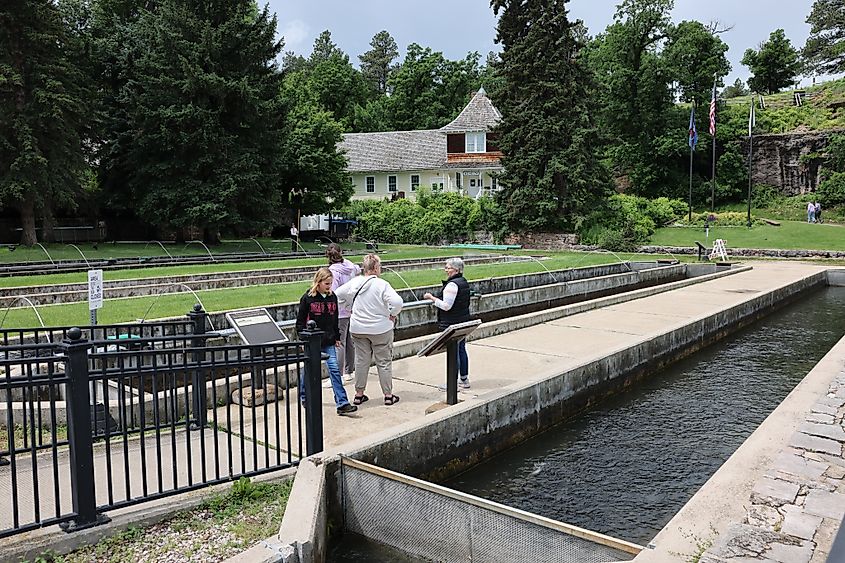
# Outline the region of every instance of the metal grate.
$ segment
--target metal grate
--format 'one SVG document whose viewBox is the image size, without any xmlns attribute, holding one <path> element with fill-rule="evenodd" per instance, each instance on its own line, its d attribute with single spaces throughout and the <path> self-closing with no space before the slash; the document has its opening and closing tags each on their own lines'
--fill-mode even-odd
<svg viewBox="0 0 845 563">
<path fill-rule="evenodd" d="M 483 561 L 488 562 L 505 561 L 591 563 L 602 563 L 631 560 L 643 548 L 637 545 L 555 521 L 344 457 L 341 470 L 344 525 L 345 531 L 358 534 L 376 542 L 390 546 L 414 556 L 434 561 L 453 562 Z"/>
</svg>

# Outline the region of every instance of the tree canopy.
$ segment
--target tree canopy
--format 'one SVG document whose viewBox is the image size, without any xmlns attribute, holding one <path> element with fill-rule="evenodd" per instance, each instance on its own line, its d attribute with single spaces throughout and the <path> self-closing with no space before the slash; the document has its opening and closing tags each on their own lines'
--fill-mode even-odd
<svg viewBox="0 0 845 563">
<path fill-rule="evenodd" d="M 69 6 L 44 0 L 10 0 L 0 5 L 0 138 L 0 203 L 19 209 L 22 226 L 22 243 L 31 245 L 36 242 L 36 214 L 42 214 L 48 241 L 54 210 L 58 208 L 73 209 L 88 171 L 83 144 L 88 135 L 90 101 L 92 97 L 87 78 L 79 64 L 80 46 L 72 31 L 74 22 L 64 19 L 78 13 Z"/>
<path fill-rule="evenodd" d="M 501 61 L 496 69 L 504 84 L 493 101 L 502 113 L 498 143 L 504 154 L 499 201 L 504 205 L 510 226 L 518 230 L 576 227 L 609 189 L 609 178 L 598 157 L 599 138 L 594 116 L 592 78 L 582 57 L 584 45 L 578 38 L 578 24 L 569 20 L 566 7 L 567 0 L 538 1 L 494 0 L 490 3 L 499 18 L 496 41 L 502 45 Z"/>
<path fill-rule="evenodd" d="M 741 62 L 750 69 L 752 76 L 748 81 L 751 90 L 762 93 L 774 93 L 793 83 L 795 76 L 799 74 L 802 67 L 797 51 L 786 36 L 783 29 L 777 29 L 771 33 L 768 40 L 760 44 L 758 50 L 750 49 L 746 50 Z"/>
<path fill-rule="evenodd" d="M 806 20 L 811 26 L 810 34 L 803 49 L 802 54 L 809 67 L 819 73 L 835 74 L 845 72 L 845 0 L 815 0 L 811 11 Z"/>
</svg>

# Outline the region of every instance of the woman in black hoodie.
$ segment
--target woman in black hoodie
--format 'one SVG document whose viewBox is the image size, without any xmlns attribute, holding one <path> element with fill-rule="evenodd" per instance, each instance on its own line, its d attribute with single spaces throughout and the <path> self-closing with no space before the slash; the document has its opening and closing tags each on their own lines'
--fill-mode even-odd
<svg viewBox="0 0 845 563">
<path fill-rule="evenodd" d="M 310 289 L 304 294 L 300 300 L 296 324 L 296 328 L 298 332 L 304 331 L 309 320 L 315 321 L 317 328 L 324 332 L 321 343 L 321 351 L 328 355 L 327 364 L 338 414 L 348 414 L 356 411 L 358 407 L 350 404 L 342 382 L 336 354 L 336 347 L 340 345 L 338 323 L 338 305 L 337 298 L 331 290 L 333 276 L 328 268 L 322 267 L 316 273 Z M 300 379 L 300 399 L 304 401 L 304 384 Z"/>
</svg>

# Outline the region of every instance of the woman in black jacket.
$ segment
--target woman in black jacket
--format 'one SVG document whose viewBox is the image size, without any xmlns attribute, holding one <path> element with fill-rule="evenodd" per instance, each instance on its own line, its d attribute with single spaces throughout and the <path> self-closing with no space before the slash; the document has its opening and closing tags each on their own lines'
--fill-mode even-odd
<svg viewBox="0 0 845 563">
<path fill-rule="evenodd" d="M 296 328 L 299 333 L 305 330 L 307 322 L 311 320 L 315 321 L 316 327 L 324 332 L 321 343 L 321 352 L 328 355 L 327 364 L 338 414 L 348 414 L 356 411 L 358 407 L 350 404 L 342 382 L 336 354 L 336 347 L 340 345 L 338 322 L 338 305 L 337 298 L 331 290 L 333 276 L 328 268 L 323 267 L 317 271 L 311 286 L 305 293 L 300 300 L 296 324 Z M 300 400 L 305 401 L 304 381 L 300 377 Z"/>
</svg>

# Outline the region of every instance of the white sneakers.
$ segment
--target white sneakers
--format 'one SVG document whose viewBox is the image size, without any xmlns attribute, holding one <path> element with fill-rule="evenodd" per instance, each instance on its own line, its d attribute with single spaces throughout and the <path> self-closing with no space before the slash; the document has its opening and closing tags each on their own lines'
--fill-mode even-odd
<svg viewBox="0 0 845 563">
<path fill-rule="evenodd" d="M 342 378 L 344 382 L 351 382 L 355 380 L 354 374 L 347 373 L 345 374 L 344 374 Z"/>
<path fill-rule="evenodd" d="M 464 389 L 469 389 L 471 386 L 468 377 L 467 378 L 458 380 L 458 387 Z"/>
</svg>

